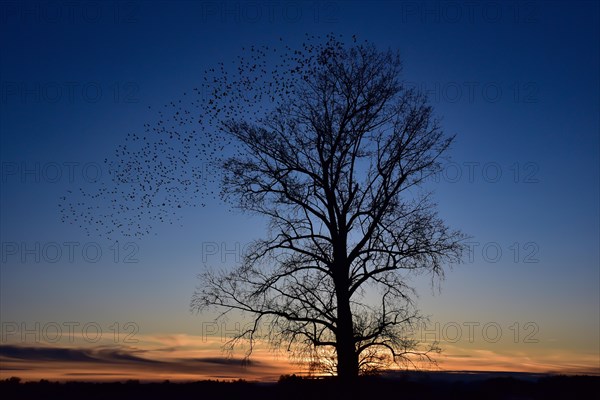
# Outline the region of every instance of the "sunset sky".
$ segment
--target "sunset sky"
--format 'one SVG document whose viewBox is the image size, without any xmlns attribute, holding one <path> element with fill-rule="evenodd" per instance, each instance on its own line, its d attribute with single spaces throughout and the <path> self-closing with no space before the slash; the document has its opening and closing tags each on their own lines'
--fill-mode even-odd
<svg viewBox="0 0 600 400">
<path fill-rule="evenodd" d="M 156 109 L 179 100 L 202 82 L 204 71 L 220 62 L 231 63 L 244 47 L 275 44 L 280 38 L 292 48 L 300 45 L 306 35 L 331 33 L 373 41 L 380 49 L 400 49 L 407 83 L 427 92 L 446 132 L 458 135 L 451 151 L 452 161 L 432 185 L 441 218 L 471 236 L 466 262 L 447 269 L 445 280 L 433 287 L 429 276 L 414 277 L 419 307 L 431 320 L 430 326 L 414 332 L 418 339 L 440 342 L 439 370 L 554 372 L 600 374 L 600 192 L 599 92 L 600 9 L 597 2 L 441 2 L 257 1 L 143 2 L 0 2 L 0 244 L 0 379 L 16 376 L 26 379 L 248 379 L 275 380 L 282 374 L 301 370 L 289 362 L 285 351 L 274 353 L 261 345 L 248 366 L 241 366 L 242 349 L 229 358 L 219 348 L 249 320 L 233 318 L 223 324 L 212 321 L 215 315 L 190 313 L 190 301 L 198 282 L 196 276 L 208 267 L 225 268 L 236 265 L 245 246 L 268 232 L 265 219 L 233 212 L 215 199 L 204 206 L 177 210 L 182 224 L 158 224 L 147 237 L 112 240 L 87 234 L 77 226 L 61 222 L 59 198 L 110 178 L 104 163 L 131 132 L 143 133 L 145 124 L 157 121 Z"/>
</svg>

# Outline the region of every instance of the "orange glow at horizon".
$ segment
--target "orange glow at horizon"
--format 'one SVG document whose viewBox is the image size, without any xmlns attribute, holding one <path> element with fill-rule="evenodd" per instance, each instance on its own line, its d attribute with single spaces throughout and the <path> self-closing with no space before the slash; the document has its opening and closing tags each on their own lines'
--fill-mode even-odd
<svg viewBox="0 0 600 400">
<path fill-rule="evenodd" d="M 243 365 L 240 358 L 227 357 L 219 348 L 220 341 L 186 335 L 145 336 L 144 340 L 134 346 L 116 346 L 103 344 L 92 347 L 49 345 L 40 346 L 6 345 L 0 346 L 0 380 L 16 376 L 26 381 L 37 381 L 44 379 L 55 381 L 121 381 L 132 379 L 143 381 L 164 381 L 233 380 L 242 379 L 254 381 L 276 381 L 284 374 L 307 374 L 306 370 L 301 366 L 290 361 L 285 354 L 274 353 L 263 346 L 258 346 L 251 357 L 249 365 Z M 486 349 L 462 348 L 458 346 L 448 346 L 442 354 L 435 357 L 437 365 L 423 365 L 421 369 L 430 371 L 517 372 L 600 375 L 598 356 L 594 354 L 576 354 L 572 352 L 555 350 L 547 352 L 529 353 L 496 352 Z"/>
</svg>

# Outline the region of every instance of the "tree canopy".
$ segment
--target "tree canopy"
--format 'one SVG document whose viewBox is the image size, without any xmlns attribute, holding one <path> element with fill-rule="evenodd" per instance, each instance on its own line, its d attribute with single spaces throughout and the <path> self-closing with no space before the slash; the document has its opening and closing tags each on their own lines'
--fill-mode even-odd
<svg viewBox="0 0 600 400">
<path fill-rule="evenodd" d="M 230 271 L 206 273 L 191 305 L 199 311 L 211 306 L 251 313 L 255 323 L 236 338 L 254 341 L 261 323 L 268 322 L 266 335 L 272 344 L 295 350 L 316 369 L 334 369 L 341 377 L 352 377 L 394 362 L 410 362 L 415 356 L 428 358 L 432 347 L 421 349 L 408 332 L 421 319 L 413 303 L 414 293 L 405 280 L 405 273 L 424 271 L 441 277 L 444 263 L 460 261 L 462 233 L 449 229 L 437 215 L 428 193 L 419 190 L 425 180 L 440 169 L 442 157 L 454 138 L 445 136 L 425 96 L 404 86 L 400 80 L 401 64 L 399 55 L 391 50 L 381 52 L 371 43 L 347 45 L 330 35 L 325 42 L 309 43 L 285 56 L 267 84 L 248 78 L 258 69 L 266 70 L 266 66 L 256 63 L 240 66 L 240 79 L 228 81 L 225 73 L 213 93 L 217 100 L 229 97 L 225 106 L 215 108 L 219 129 L 240 144 L 241 151 L 223 161 L 223 194 L 242 209 L 269 217 L 271 235 L 255 242 L 238 268 Z M 244 100 L 263 102 L 266 96 L 271 109 L 261 114 L 248 115 Z"/>
</svg>

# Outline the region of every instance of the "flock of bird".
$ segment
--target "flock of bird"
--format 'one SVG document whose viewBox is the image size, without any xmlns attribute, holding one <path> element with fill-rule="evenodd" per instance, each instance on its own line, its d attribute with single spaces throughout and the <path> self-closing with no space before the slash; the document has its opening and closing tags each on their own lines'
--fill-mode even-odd
<svg viewBox="0 0 600 400">
<path fill-rule="evenodd" d="M 325 45 L 319 36 L 308 36 L 301 49 L 295 50 L 280 41 L 279 45 L 243 48 L 242 53 L 228 67 L 222 62 L 205 71 L 201 84 L 190 92 L 184 92 L 180 99 L 166 103 L 157 109 L 152 122 L 144 123 L 144 134 L 131 133 L 126 136 L 123 143 L 117 146 L 113 155 L 104 160 L 109 180 L 68 192 L 61 199 L 60 207 L 62 220 L 77 225 L 90 235 L 112 238 L 116 236 L 140 237 L 151 233 L 155 222 L 180 222 L 180 209 L 205 205 L 222 194 L 219 188 L 223 173 L 220 167 L 228 157 L 243 156 L 244 148 L 226 128 L 227 121 L 243 121 L 259 125 L 264 117 L 293 99 L 299 83 L 314 71 L 318 53 L 329 43 L 337 43 L 334 35 L 328 35 Z"/>
</svg>

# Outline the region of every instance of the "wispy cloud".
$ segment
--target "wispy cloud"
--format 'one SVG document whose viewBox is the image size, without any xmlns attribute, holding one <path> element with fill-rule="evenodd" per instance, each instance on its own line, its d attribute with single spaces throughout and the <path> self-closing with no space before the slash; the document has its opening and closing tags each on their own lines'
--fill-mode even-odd
<svg viewBox="0 0 600 400">
<path fill-rule="evenodd" d="M 439 359 L 439 365 L 441 369 L 448 370 L 506 371 L 542 373 L 583 374 L 591 374 L 600 375 L 599 359 L 597 354 L 580 354 L 564 350 L 554 350 L 546 352 L 531 352 L 527 353 L 506 351 L 498 352 L 487 349 L 469 349 L 467 355 L 465 349 L 457 346 L 446 346 L 444 353 Z"/>
<path fill-rule="evenodd" d="M 65 380 L 80 377 L 87 380 L 126 379 L 162 380 L 239 379 L 276 380 L 281 374 L 290 372 L 292 367 L 290 363 L 256 357 L 249 363 L 240 358 L 226 357 L 218 353 L 207 356 L 181 357 L 182 351 L 176 348 L 152 350 L 129 347 L 108 347 L 75 348 L 36 346 L 2 345 L 0 349 L 0 359 L 2 366 L 0 373 L 1 378 L 17 375 L 25 379 L 48 379 Z"/>
</svg>

